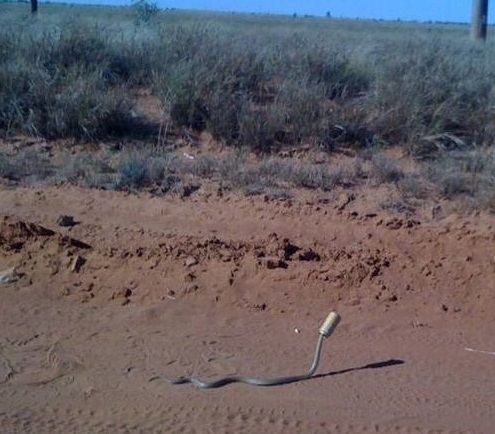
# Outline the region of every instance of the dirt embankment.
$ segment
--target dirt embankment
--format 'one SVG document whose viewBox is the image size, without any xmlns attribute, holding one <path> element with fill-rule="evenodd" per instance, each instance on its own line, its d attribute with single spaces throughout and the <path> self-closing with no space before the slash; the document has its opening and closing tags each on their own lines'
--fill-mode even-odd
<svg viewBox="0 0 495 434">
<path fill-rule="evenodd" d="M 370 432 L 488 432 L 495 422 L 494 347 L 492 324 L 495 313 L 495 228 L 492 216 L 434 218 L 393 215 L 356 199 L 275 201 L 262 197 L 193 195 L 185 200 L 177 197 L 158 198 L 68 187 L 0 189 L 0 271 L 10 271 L 10 279 L 1 285 L 0 387 L 7 398 L 0 406 L 0 417 L 9 432 L 178 432 L 183 428 L 195 432 Z M 149 381 L 153 374 L 167 372 L 171 375 L 192 374 L 213 377 L 234 372 L 273 375 L 304 370 L 315 339 L 318 323 L 331 308 L 343 312 L 344 321 L 332 341 L 332 368 L 323 367 L 319 378 L 282 388 L 260 389 L 238 386 L 202 393 L 188 386 L 174 387 Z M 207 393 L 213 394 L 218 405 L 209 405 Z M 340 393 L 329 399 L 329 388 Z"/>
</svg>

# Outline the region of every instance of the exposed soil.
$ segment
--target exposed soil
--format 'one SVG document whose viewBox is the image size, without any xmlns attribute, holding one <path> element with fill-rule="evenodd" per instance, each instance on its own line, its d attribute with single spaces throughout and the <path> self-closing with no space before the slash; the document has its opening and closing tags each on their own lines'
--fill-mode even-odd
<svg viewBox="0 0 495 434">
<path fill-rule="evenodd" d="M 3 433 L 108 433 L 124 432 L 273 433 L 494 433 L 495 418 L 495 217 L 487 215 L 438 217 L 422 211 L 411 217 L 381 210 L 371 192 L 317 200 L 301 191 L 291 200 L 274 200 L 264 196 L 248 197 L 235 193 L 207 194 L 207 185 L 187 197 L 138 195 L 69 187 L 0 187 L 0 272 L 10 269 L 12 279 L 0 284 L 0 421 Z M 344 320 L 326 344 L 316 378 L 288 385 L 262 388 L 238 384 L 207 390 L 149 380 L 158 375 L 194 375 L 208 380 L 234 374 L 268 377 L 303 373 L 309 368 L 320 323 L 331 309 L 340 312 Z"/>
</svg>

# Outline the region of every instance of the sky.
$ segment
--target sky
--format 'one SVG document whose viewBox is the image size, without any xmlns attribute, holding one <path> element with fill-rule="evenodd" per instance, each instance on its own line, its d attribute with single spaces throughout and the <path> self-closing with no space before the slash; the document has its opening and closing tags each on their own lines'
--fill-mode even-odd
<svg viewBox="0 0 495 434">
<path fill-rule="evenodd" d="M 252 13 L 266 13 L 291 15 L 295 13 L 299 15 L 306 15 L 325 16 L 328 11 L 334 18 L 355 18 L 370 19 L 430 21 L 455 22 L 470 22 L 473 0 L 305 0 L 184 0 L 147 0 L 163 8 L 170 8 L 200 10 L 229 11 Z M 129 5 L 132 0 L 57 0 L 72 3 Z M 489 10 L 488 23 L 495 23 L 495 4 Z"/>
<path fill-rule="evenodd" d="M 471 17 L 472 0 L 309 0 L 305 1 L 297 0 L 239 0 L 235 1 L 227 0 L 159 0 L 160 7 L 173 7 L 185 9 L 220 10 L 224 11 L 255 12 L 289 14 L 296 13 L 300 15 L 308 14 L 313 15 L 324 16 L 328 10 L 334 17 L 357 18 L 371 18 L 393 20 L 399 18 L 403 20 L 469 22 Z"/>
</svg>

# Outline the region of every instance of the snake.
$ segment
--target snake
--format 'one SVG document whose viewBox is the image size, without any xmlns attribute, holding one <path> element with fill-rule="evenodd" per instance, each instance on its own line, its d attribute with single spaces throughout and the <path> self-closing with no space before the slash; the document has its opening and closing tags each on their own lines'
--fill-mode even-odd
<svg viewBox="0 0 495 434">
<path fill-rule="evenodd" d="M 165 376 L 157 376 L 153 377 L 148 381 L 152 381 L 160 379 L 172 385 L 177 385 L 190 383 L 199 388 L 204 389 L 209 389 L 218 388 L 233 383 L 242 383 L 255 386 L 272 386 L 288 384 L 308 379 L 314 375 L 318 367 L 324 340 L 331 335 L 337 326 L 341 319 L 337 313 L 331 312 L 327 317 L 320 329 L 312 363 L 307 373 L 299 375 L 277 377 L 273 378 L 257 378 L 237 375 L 235 376 L 227 376 L 214 381 L 206 381 L 195 377 L 183 376 L 176 378 L 169 378 Z"/>
</svg>

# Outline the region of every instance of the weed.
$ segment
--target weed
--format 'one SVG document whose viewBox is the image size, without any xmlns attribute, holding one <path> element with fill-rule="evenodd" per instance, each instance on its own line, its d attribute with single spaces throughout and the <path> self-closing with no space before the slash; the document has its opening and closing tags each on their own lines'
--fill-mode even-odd
<svg viewBox="0 0 495 434">
<path fill-rule="evenodd" d="M 138 150 L 134 149 L 124 150 L 119 157 L 119 161 L 117 165 L 118 177 L 116 185 L 116 189 L 139 189 L 161 184 L 167 177 L 173 173 L 174 160 L 166 154 L 149 148 L 145 148 Z"/>
<path fill-rule="evenodd" d="M 13 155 L 7 154 L 9 153 L 0 152 L 0 177 L 14 181 L 40 182 L 45 180 L 51 176 L 54 170 L 50 161 L 38 152 L 36 149 L 24 149 Z"/>
<path fill-rule="evenodd" d="M 300 187 L 312 189 L 318 189 L 329 190 L 334 186 L 328 175 L 328 170 L 320 165 L 306 164 L 302 164 L 294 170 L 291 180 L 296 187 Z"/>
<path fill-rule="evenodd" d="M 4 152 L 0 152 L 0 177 L 10 180 L 18 180 L 19 176 L 20 176 L 18 168 L 15 162 L 11 156 Z"/>
<path fill-rule="evenodd" d="M 422 177 L 419 173 L 404 173 L 402 177 L 398 180 L 396 184 L 398 189 L 404 198 L 426 199 L 430 190 Z"/>
<path fill-rule="evenodd" d="M 471 158 L 467 152 L 456 157 L 447 155 L 442 158 L 427 165 L 425 169 L 426 175 L 435 186 L 437 191 L 440 196 L 446 199 L 453 199 L 458 196 L 465 195 L 472 196 L 476 195 L 477 190 L 485 184 L 487 180 L 483 175 L 483 171 L 472 172 Z M 467 165 L 466 160 L 469 162 Z"/>
<path fill-rule="evenodd" d="M 396 162 L 390 158 L 383 154 L 375 154 L 371 160 L 372 166 L 371 176 L 374 181 L 377 185 L 384 183 L 396 183 L 401 180 L 404 176 L 404 172 Z"/>
<path fill-rule="evenodd" d="M 381 202 L 381 207 L 386 210 L 405 215 L 409 217 L 413 216 L 415 213 L 415 209 L 402 200 L 388 200 L 382 203 Z"/>
<path fill-rule="evenodd" d="M 246 196 L 257 196 L 265 193 L 266 189 L 265 185 L 261 183 L 250 183 L 243 188 L 243 191 Z"/>
<path fill-rule="evenodd" d="M 146 167 L 143 161 L 141 161 L 138 159 L 132 159 L 134 160 L 129 160 L 124 163 L 123 164 L 120 169 L 120 177 L 117 186 L 118 189 L 135 188 L 141 188 L 146 186 L 149 184 L 149 180 Z"/>
<path fill-rule="evenodd" d="M 218 161 L 213 157 L 209 155 L 199 155 L 194 161 L 192 165 L 192 172 L 194 175 L 206 178 L 210 177 L 214 174 L 216 170 L 218 165 Z"/>
<path fill-rule="evenodd" d="M 60 181 L 91 188 L 96 188 L 109 189 L 113 187 L 117 180 L 117 176 L 116 172 L 105 159 L 97 158 L 90 154 L 81 154 L 83 155 L 70 156 L 66 157 L 56 174 L 55 179 Z"/>
</svg>

